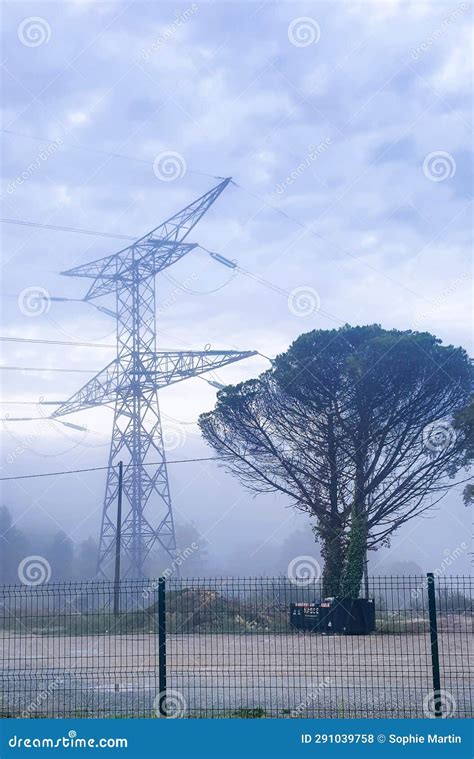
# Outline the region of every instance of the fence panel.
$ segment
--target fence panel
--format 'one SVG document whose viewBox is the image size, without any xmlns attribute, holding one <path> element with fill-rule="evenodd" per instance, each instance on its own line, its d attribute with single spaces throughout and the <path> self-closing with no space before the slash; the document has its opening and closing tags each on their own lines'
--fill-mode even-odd
<svg viewBox="0 0 474 759">
<path fill-rule="evenodd" d="M 440 665 L 440 689 L 439 700 L 442 717 L 472 717 L 474 704 L 473 691 L 474 654 L 472 577 L 435 577 L 435 590 L 437 609 L 438 642 Z"/>
<path fill-rule="evenodd" d="M 0 588 L 0 714 L 6 716 L 41 717 L 147 717 L 153 715 L 153 701 L 158 691 L 158 646 L 157 583 L 137 581 L 121 581 L 119 593 L 119 613 L 114 613 L 114 584 L 110 582 L 54 583 L 33 587 L 18 585 Z"/>
<path fill-rule="evenodd" d="M 168 582 L 168 687 L 180 695 L 190 716 L 349 717 L 394 717 L 423 716 L 423 699 L 432 687 L 426 584 L 425 578 L 378 578 L 370 581 L 370 590 L 376 604 L 376 632 L 371 635 L 327 635 L 297 631 L 289 625 L 289 610 L 291 602 L 308 603 L 321 599 L 320 583 L 311 581 L 294 584 L 285 578 L 271 579 L 174 580 Z"/>
<path fill-rule="evenodd" d="M 427 577 L 376 577 L 369 580 L 369 594 L 375 604 L 375 632 L 367 635 L 327 634 L 299 630 L 290 624 L 290 605 L 321 601 L 321 584 L 309 578 L 279 578 L 171 579 L 160 581 L 121 581 L 118 608 L 114 608 L 114 584 L 110 582 L 71 583 L 30 586 L 17 585 L 0 588 L 0 716 L 119 717 L 411 717 L 434 716 L 434 703 Z M 437 627 L 443 716 L 472 717 L 472 650 L 469 639 L 472 626 L 472 581 L 468 578 L 436 578 Z"/>
</svg>

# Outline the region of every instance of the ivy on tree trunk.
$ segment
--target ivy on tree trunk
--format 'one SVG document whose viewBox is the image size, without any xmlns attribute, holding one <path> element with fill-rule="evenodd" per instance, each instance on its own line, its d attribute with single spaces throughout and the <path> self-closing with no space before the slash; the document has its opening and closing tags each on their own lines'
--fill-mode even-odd
<svg viewBox="0 0 474 759">
<path fill-rule="evenodd" d="M 354 508 L 352 514 L 347 553 L 341 584 L 341 596 L 355 599 L 359 597 L 360 589 L 364 571 L 367 541 L 367 521 L 364 513 Z"/>
</svg>

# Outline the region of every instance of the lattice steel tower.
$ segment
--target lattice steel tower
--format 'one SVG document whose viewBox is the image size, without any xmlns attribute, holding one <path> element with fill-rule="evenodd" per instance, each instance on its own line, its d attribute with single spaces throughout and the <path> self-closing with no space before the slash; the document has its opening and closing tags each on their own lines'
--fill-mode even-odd
<svg viewBox="0 0 474 759">
<path fill-rule="evenodd" d="M 98 568 L 99 576 L 108 577 L 112 566 L 116 536 L 116 517 L 118 486 L 117 462 L 123 461 L 123 501 L 122 544 L 125 561 L 124 576 L 143 578 L 145 561 L 157 543 L 174 559 L 176 552 L 176 542 L 158 400 L 158 389 L 256 354 L 251 351 L 196 351 L 156 352 L 155 296 L 155 276 L 184 256 L 198 244 L 184 242 L 190 232 L 230 182 L 226 179 L 159 226 L 118 253 L 63 272 L 67 276 L 86 277 L 94 279 L 83 301 L 90 301 L 113 294 L 116 300 L 116 312 L 100 307 L 117 318 L 117 357 L 53 413 L 53 418 L 96 406 L 113 404 L 115 410 L 101 529 Z"/>
</svg>

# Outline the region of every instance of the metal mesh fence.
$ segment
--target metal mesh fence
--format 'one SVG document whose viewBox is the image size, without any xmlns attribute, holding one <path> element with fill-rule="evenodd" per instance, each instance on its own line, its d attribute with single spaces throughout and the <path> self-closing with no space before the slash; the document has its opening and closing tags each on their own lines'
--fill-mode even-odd
<svg viewBox="0 0 474 759">
<path fill-rule="evenodd" d="M 165 581 L 121 581 L 119 589 L 112 582 L 54 583 L 35 586 L 13 585 L 0 588 L 0 716 L 49 717 L 377 717 L 472 717 L 472 580 L 464 577 L 435 577 L 431 591 L 435 611 L 429 601 L 429 584 L 426 577 L 376 577 L 369 580 L 369 593 L 375 612 L 373 633 L 349 635 L 347 626 L 338 629 L 337 614 L 345 607 L 342 599 L 322 603 L 319 581 L 277 578 L 169 579 Z M 303 613 L 307 628 L 295 626 Z"/>
</svg>

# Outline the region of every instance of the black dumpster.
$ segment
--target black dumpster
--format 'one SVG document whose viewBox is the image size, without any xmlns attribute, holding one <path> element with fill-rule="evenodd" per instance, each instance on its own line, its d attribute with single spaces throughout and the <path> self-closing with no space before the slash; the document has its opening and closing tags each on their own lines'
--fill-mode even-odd
<svg viewBox="0 0 474 759">
<path fill-rule="evenodd" d="M 357 599 L 347 598 L 326 598 L 319 604 L 318 627 L 319 632 L 346 634 L 355 635 L 368 634 L 375 631 L 375 607 L 374 600 L 362 598 Z"/>
<path fill-rule="evenodd" d="M 290 604 L 290 624 L 298 630 L 314 632 L 318 631 L 319 613 L 319 603 L 297 602 Z"/>
<path fill-rule="evenodd" d="M 375 607 L 373 599 L 327 598 L 318 603 L 304 602 L 290 604 L 290 624 L 295 628 L 302 631 L 316 632 L 328 634 L 335 633 L 353 635 L 369 634 L 375 630 Z"/>
</svg>

